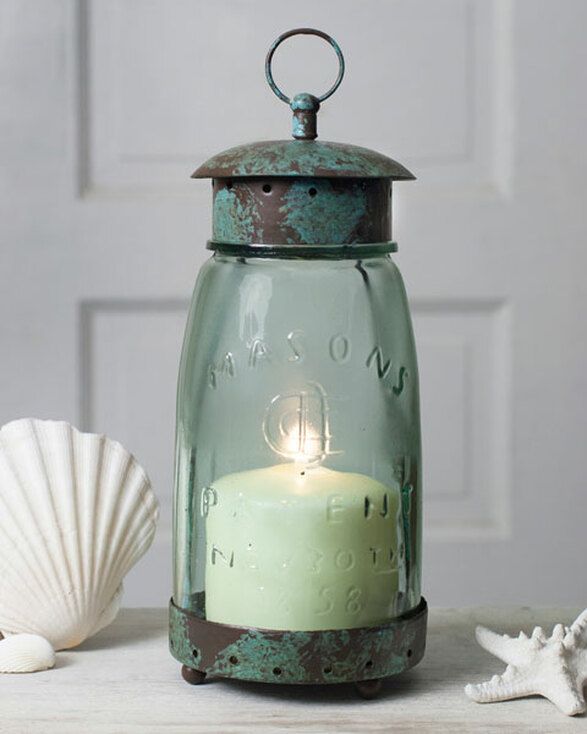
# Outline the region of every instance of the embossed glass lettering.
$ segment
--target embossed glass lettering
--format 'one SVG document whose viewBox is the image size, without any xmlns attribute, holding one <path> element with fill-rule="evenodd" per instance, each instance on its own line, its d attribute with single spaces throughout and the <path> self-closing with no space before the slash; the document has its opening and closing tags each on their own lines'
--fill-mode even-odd
<svg viewBox="0 0 587 734">
<path fill-rule="evenodd" d="M 315 614 L 320 616 L 328 614 L 332 612 L 334 608 L 333 591 L 332 587 L 325 586 L 321 587 L 318 593 L 320 598 L 324 601 L 324 607 L 316 610 Z"/>
<path fill-rule="evenodd" d="M 370 497 L 366 495 L 364 501 L 364 514 L 365 518 L 371 518 L 376 510 L 376 503 L 372 501 Z M 381 509 L 377 510 L 378 513 L 381 517 L 386 518 L 389 512 L 389 501 L 387 492 L 383 494 L 381 502 Z"/>
<path fill-rule="evenodd" d="M 220 558 L 222 562 L 223 562 L 231 568 L 234 566 L 234 552 L 233 550 L 228 558 L 214 543 L 211 550 L 211 561 L 212 565 L 216 565 L 216 559 Z"/>
<path fill-rule="evenodd" d="M 310 572 L 315 574 L 319 573 L 321 569 L 321 565 L 324 555 L 319 549 L 313 548 L 309 548 L 310 560 Z"/>
<path fill-rule="evenodd" d="M 327 521 L 333 523 L 338 523 L 343 521 L 341 515 L 345 512 L 344 498 L 340 495 L 330 495 L 327 499 L 326 513 Z"/>
<path fill-rule="evenodd" d="M 404 388 L 405 381 L 409 376 L 407 371 L 405 367 L 401 366 L 399 371 L 398 380 L 398 384 L 392 387 L 393 392 L 397 397 L 401 394 Z"/>
<path fill-rule="evenodd" d="M 209 513 L 211 507 L 216 505 L 218 503 L 218 499 L 216 491 L 213 487 L 209 486 L 204 488 L 201 495 L 201 504 L 200 508 L 202 517 L 207 517 Z"/>
<path fill-rule="evenodd" d="M 377 547 L 372 547 L 370 548 L 373 571 L 376 574 L 389 574 L 393 572 L 396 566 L 395 563 L 395 556 L 392 548 L 390 547 L 386 554 L 383 548 Z"/>
<path fill-rule="evenodd" d="M 389 359 L 385 361 L 380 347 L 376 345 L 369 355 L 366 361 L 366 366 L 369 368 L 373 362 L 376 362 L 377 372 L 379 378 L 382 379 L 388 375 L 393 360 Z"/>
<path fill-rule="evenodd" d="M 333 361 L 340 364 L 347 362 L 350 357 L 351 351 L 351 343 L 349 338 L 342 333 L 338 333 L 331 337 L 329 344 L 329 352 Z"/>
<path fill-rule="evenodd" d="M 254 339 L 249 350 L 249 366 L 255 368 L 260 360 L 265 360 L 270 361 L 270 349 L 266 342 L 260 339 Z"/>
<path fill-rule="evenodd" d="M 288 334 L 287 339 L 290 348 L 293 353 L 288 359 L 289 362 L 296 362 L 301 363 L 303 360 L 305 355 L 305 351 L 303 347 L 302 340 L 305 333 L 301 330 L 293 330 Z"/>
<path fill-rule="evenodd" d="M 219 363 L 212 363 L 209 368 L 209 383 L 212 388 L 216 390 L 218 383 L 218 376 L 223 375 L 230 378 L 234 378 L 236 373 L 236 367 L 234 357 L 231 352 L 226 352 L 224 356 Z"/>
<path fill-rule="evenodd" d="M 340 570 L 345 571 L 352 569 L 355 565 L 355 555 L 353 551 L 349 549 L 339 549 L 335 555 L 334 561 L 336 568 Z"/>
<path fill-rule="evenodd" d="M 353 586 L 348 589 L 347 596 L 346 604 L 345 606 L 347 613 L 355 615 L 359 613 L 362 608 L 362 604 L 360 600 L 362 593 L 360 588 L 356 586 Z"/>
<path fill-rule="evenodd" d="M 387 492 L 385 492 L 383 498 L 383 504 L 381 512 L 380 510 L 380 515 L 385 518 L 388 514 L 388 496 Z"/>
</svg>

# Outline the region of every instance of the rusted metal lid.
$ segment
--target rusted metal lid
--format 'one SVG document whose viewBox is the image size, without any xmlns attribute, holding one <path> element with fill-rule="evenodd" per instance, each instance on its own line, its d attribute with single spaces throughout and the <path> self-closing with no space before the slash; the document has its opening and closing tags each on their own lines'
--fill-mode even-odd
<svg viewBox="0 0 587 734">
<path fill-rule="evenodd" d="M 276 39 L 270 48 L 265 61 L 265 73 L 269 85 L 279 99 L 288 104 L 293 111 L 292 130 L 293 140 L 260 141 L 235 147 L 217 154 L 205 162 L 193 173 L 192 178 L 298 177 L 310 178 L 346 178 L 408 180 L 415 179 L 414 175 L 401 164 L 378 152 L 354 145 L 331 142 L 314 142 L 317 135 L 317 115 L 321 104 L 335 92 L 343 79 L 345 66 L 342 52 L 334 39 L 322 31 L 309 28 L 299 28 L 284 33 Z M 339 63 L 338 76 L 331 88 L 319 97 L 306 93 L 297 94 L 292 99 L 284 94 L 274 81 L 271 65 L 275 50 L 287 38 L 299 34 L 320 36 L 330 44 L 337 55 Z"/>
<path fill-rule="evenodd" d="M 413 174 L 401 164 L 382 154 L 366 148 L 353 145 L 332 142 L 308 140 L 278 140 L 257 142 L 238 146 L 219 153 L 205 162 L 193 173 L 192 178 L 282 177 L 351 178 L 385 178 L 393 180 L 411 180 L 415 178 Z"/>
</svg>

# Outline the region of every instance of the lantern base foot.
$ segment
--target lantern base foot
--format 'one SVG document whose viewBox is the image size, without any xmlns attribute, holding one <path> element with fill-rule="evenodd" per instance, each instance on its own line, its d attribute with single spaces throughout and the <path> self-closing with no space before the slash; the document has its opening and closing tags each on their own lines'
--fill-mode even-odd
<svg viewBox="0 0 587 734">
<path fill-rule="evenodd" d="M 381 679 L 401 673 L 416 665 L 423 657 L 426 639 L 427 602 L 422 598 L 418 606 L 407 613 L 378 626 L 335 630 L 301 631 L 273 630 L 229 625 L 208 621 L 202 617 L 206 605 L 202 594 L 194 602 L 194 611 L 180 608 L 170 602 L 170 649 L 173 656 L 183 664 L 182 675 L 190 684 L 201 684 L 206 677 L 233 678 L 250 681 L 290 684 L 310 684 L 355 683 L 358 693 L 365 698 L 374 698 L 381 687 Z"/>
<path fill-rule="evenodd" d="M 376 698 L 380 693 L 382 686 L 382 679 L 373 679 L 369 680 L 359 681 L 355 683 L 355 689 L 360 697 L 367 700 Z"/>
<path fill-rule="evenodd" d="M 191 685 L 199 685 L 203 684 L 206 678 L 206 673 L 192 668 L 186 665 L 182 665 L 181 674 L 184 680 Z"/>
</svg>

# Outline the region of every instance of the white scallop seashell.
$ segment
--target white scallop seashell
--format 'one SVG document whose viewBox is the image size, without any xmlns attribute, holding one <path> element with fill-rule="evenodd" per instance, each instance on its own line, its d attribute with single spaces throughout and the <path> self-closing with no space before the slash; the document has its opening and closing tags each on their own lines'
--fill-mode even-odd
<svg viewBox="0 0 587 734">
<path fill-rule="evenodd" d="M 52 668 L 55 664 L 55 652 L 51 644 L 42 636 L 31 634 L 18 634 L 7 637 L 0 641 L 0 673 L 20 673 L 35 672 Z"/>
<path fill-rule="evenodd" d="M 158 514 L 158 504 L 144 470 L 121 444 L 103 435 L 83 433 L 64 422 L 24 419 L 6 424 L 0 431 L 0 630 L 4 633 L 33 633 L 45 637 L 57 650 L 74 647 L 113 621 L 119 608 L 123 577 L 147 550 L 153 540 Z"/>
</svg>

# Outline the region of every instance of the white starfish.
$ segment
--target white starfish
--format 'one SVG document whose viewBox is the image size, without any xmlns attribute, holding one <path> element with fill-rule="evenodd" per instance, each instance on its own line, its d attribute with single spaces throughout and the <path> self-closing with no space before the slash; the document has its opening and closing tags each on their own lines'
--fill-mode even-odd
<svg viewBox="0 0 587 734">
<path fill-rule="evenodd" d="M 477 702 L 483 703 L 507 700 L 536 694 L 544 696 L 557 706 L 562 713 L 571 716 L 585 712 L 587 707 L 583 693 L 583 687 L 587 680 L 587 608 L 579 616 L 569 628 L 557 623 L 551 636 L 547 639 L 541 627 L 535 627 L 530 639 L 522 631 L 517 639 L 505 635 L 500 635 L 482 626 L 476 627 L 476 638 L 480 645 L 508 665 L 502 676 L 495 675 L 490 681 L 475 685 L 470 684 L 465 687 L 466 696 Z"/>
</svg>

